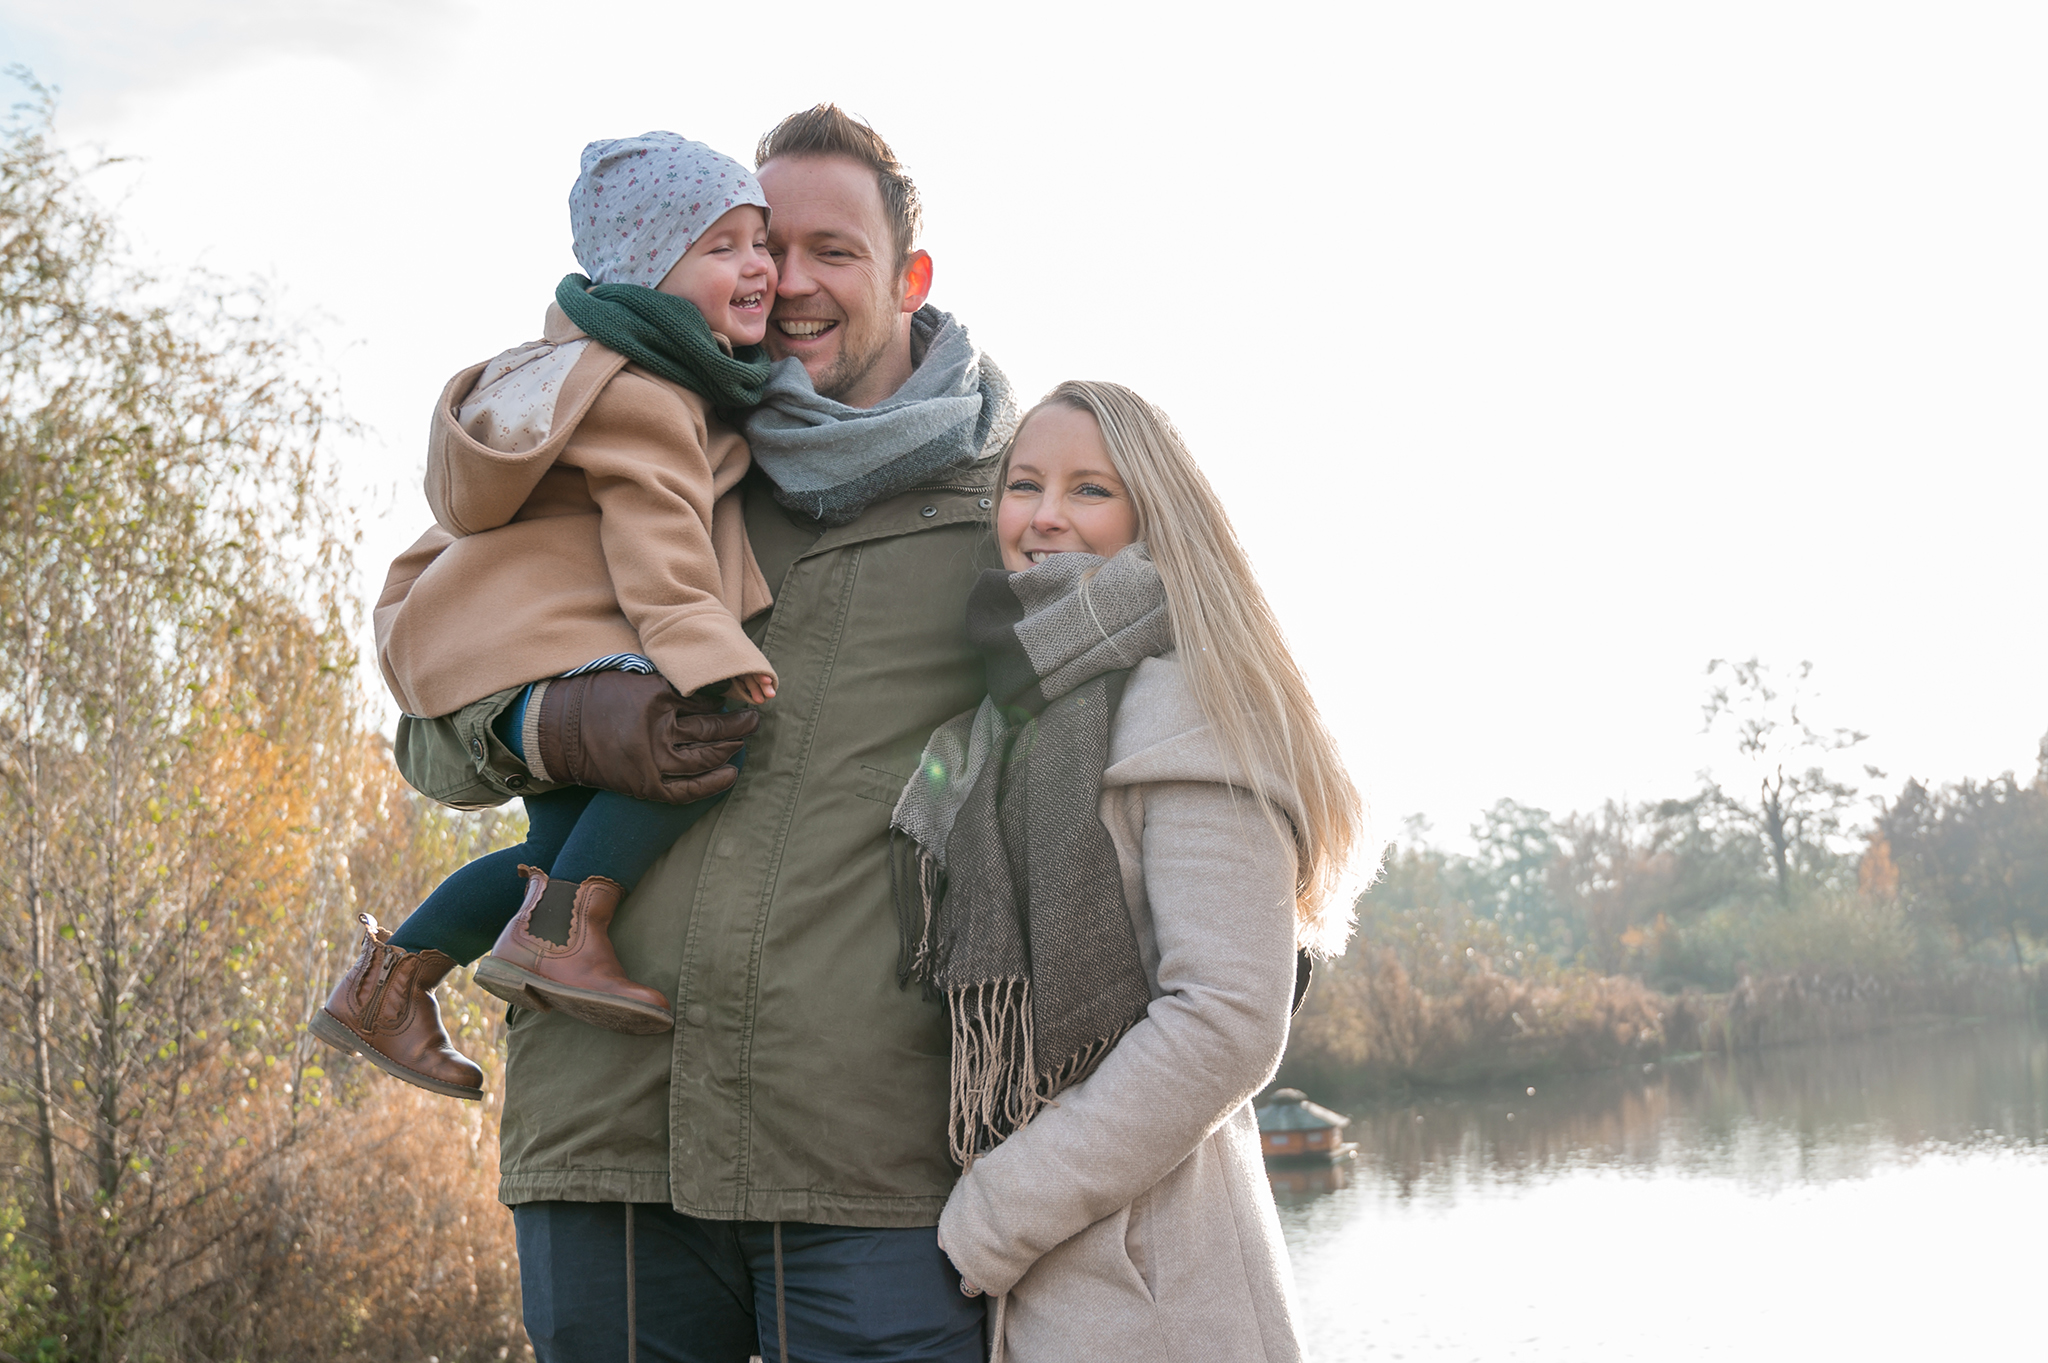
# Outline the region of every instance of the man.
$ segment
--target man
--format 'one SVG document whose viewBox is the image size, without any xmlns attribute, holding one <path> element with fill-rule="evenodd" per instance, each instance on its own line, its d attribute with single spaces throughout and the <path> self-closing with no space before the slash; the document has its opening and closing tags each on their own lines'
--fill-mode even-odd
<svg viewBox="0 0 2048 1363">
<path fill-rule="evenodd" d="M 897 985 L 899 933 L 890 880 L 888 825 L 893 805 L 930 732 L 983 695 L 982 667 L 961 630 L 966 596 L 984 560 L 991 457 L 1016 421 L 1008 385 L 949 316 L 927 305 L 933 261 L 914 244 L 920 216 L 916 190 L 880 136 L 828 104 L 786 118 L 756 149 L 780 279 L 767 342 L 780 365 L 748 433 L 757 466 L 745 486 L 745 524 L 776 604 L 747 627 L 780 675 L 733 792 L 644 877 L 610 929 L 626 973 L 671 995 L 675 1031 L 647 1038 L 607 1033 L 552 1014 L 514 1014 L 501 1142 L 501 1198 L 515 1210 L 527 1327 L 542 1363 L 626 1359 L 630 1316 L 640 1357 L 737 1363 L 752 1353 L 805 1359 L 975 1360 L 983 1356 L 982 1304 L 965 1298 L 936 1241 L 936 1223 L 957 1172 L 947 1156 L 948 1032 L 942 1008 Z M 493 717 L 465 712 L 454 728 L 481 735 Z"/>
</svg>

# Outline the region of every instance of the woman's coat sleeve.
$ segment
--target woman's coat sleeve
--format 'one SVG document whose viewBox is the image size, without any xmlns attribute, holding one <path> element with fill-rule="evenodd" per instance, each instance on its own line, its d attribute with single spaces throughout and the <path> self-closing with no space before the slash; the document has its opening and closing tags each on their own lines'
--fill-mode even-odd
<svg viewBox="0 0 2048 1363">
<path fill-rule="evenodd" d="M 1082 1229 L 1134 1202 L 1268 1082 L 1284 1049 L 1295 967 L 1294 850 L 1291 838 L 1274 830 L 1255 798 L 1215 782 L 1169 781 L 1140 786 L 1144 806 L 1143 879 L 1159 953 L 1159 996 L 1088 1080 L 1070 1089 L 962 1176 L 943 1213 L 940 1239 L 964 1277 L 987 1292 L 1006 1292 L 1043 1254 Z"/>
</svg>

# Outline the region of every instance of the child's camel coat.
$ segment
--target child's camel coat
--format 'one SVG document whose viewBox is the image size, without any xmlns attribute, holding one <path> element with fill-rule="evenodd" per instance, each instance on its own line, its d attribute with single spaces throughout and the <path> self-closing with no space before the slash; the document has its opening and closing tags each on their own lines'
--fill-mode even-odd
<svg viewBox="0 0 2048 1363">
<path fill-rule="evenodd" d="M 1270 1080 L 1285 1045 L 1295 973 L 1294 849 L 1291 837 L 1272 829 L 1258 800 L 1225 785 L 1229 768 L 1170 653 L 1135 669 L 1116 717 L 1101 809 L 1122 865 L 1126 897 L 1155 996 L 1145 1018 L 1122 1038 L 1093 1075 L 1064 1093 L 961 1177 L 941 1217 L 941 1242 L 965 1278 L 1003 1301 L 1004 1357 L 1012 1363 L 1058 1363 L 1063 1360 L 1297 1360 L 1291 1278 L 1249 1100 Z M 1294 800 L 1266 780 L 1263 791 L 1291 813 Z"/>
<path fill-rule="evenodd" d="M 438 400 L 429 446 L 425 493 L 438 523 L 393 563 L 374 615 L 379 661 L 388 686 L 408 714 L 439 717 L 510 686 L 552 677 L 614 654 L 643 653 L 682 692 L 745 673 L 774 672 L 739 624 L 772 601 L 747 539 L 737 486 L 750 464 L 746 440 L 696 393 L 647 371 L 589 339 L 551 305 L 542 341 L 456 374 Z"/>
</svg>

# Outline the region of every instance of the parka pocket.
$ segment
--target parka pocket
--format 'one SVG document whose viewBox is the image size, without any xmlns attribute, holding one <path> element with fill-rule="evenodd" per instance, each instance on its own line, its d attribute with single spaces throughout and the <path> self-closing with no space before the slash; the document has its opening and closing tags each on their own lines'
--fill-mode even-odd
<svg viewBox="0 0 2048 1363">
<path fill-rule="evenodd" d="M 893 808 L 897 804 L 908 781 L 907 777 L 899 776 L 885 770 L 862 764 L 859 771 L 859 783 L 855 792 L 862 798 L 887 805 Z"/>
</svg>

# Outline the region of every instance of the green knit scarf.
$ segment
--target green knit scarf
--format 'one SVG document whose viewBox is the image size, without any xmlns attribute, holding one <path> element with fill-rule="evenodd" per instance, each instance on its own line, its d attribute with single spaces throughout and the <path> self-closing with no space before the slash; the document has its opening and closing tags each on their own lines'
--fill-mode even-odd
<svg viewBox="0 0 2048 1363">
<path fill-rule="evenodd" d="M 556 301 L 572 323 L 595 340 L 654 373 L 701 394 L 717 409 L 736 412 L 759 404 L 772 364 L 762 346 L 740 346 L 729 356 L 718 343 L 699 309 L 689 301 L 639 285 L 612 283 L 593 285 L 587 277 L 571 272 L 557 286 Z"/>
</svg>

